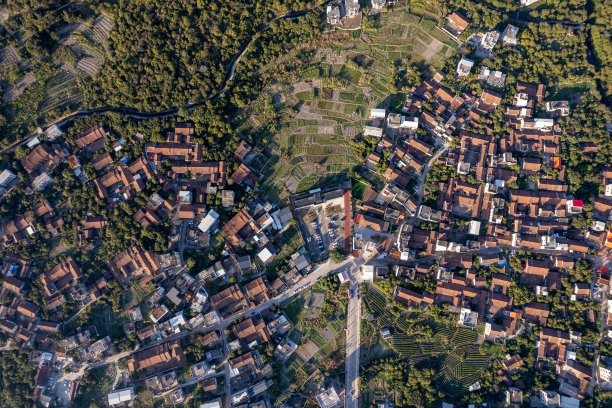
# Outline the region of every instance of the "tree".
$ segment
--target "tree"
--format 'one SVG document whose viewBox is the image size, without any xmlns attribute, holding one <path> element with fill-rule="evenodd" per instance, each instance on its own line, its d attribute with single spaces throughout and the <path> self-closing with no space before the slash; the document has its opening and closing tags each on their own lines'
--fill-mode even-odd
<svg viewBox="0 0 612 408">
<path fill-rule="evenodd" d="M 334 248 L 330 253 L 330 259 L 335 263 L 340 263 L 345 260 L 346 256 L 346 254 L 344 250 L 340 248 Z"/>
<path fill-rule="evenodd" d="M 513 282 L 509 289 L 509 295 L 514 298 L 514 304 L 517 306 L 521 306 L 534 300 L 535 298 L 535 294 L 532 289 L 528 286 L 515 282 Z"/>
</svg>

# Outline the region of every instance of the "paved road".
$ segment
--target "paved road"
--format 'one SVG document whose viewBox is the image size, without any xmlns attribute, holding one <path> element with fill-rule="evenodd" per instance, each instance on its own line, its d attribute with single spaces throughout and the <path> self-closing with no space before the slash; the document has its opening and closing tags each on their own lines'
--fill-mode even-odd
<svg viewBox="0 0 612 408">
<path fill-rule="evenodd" d="M 313 285 L 321 278 L 330 274 L 337 273 L 341 271 L 354 260 L 348 259 L 337 265 L 328 260 L 326 263 L 320 265 L 312 272 L 282 294 L 253 308 L 248 309 L 222 320 L 214 325 L 208 326 L 199 326 L 190 331 L 186 330 L 176 334 L 169 336 L 158 342 L 153 342 L 148 345 L 139 348 L 134 352 L 145 350 L 158 344 L 183 338 L 187 336 L 199 333 L 203 333 L 215 330 L 223 331 L 237 320 L 241 318 L 250 316 L 259 313 L 273 305 L 277 305 L 294 296 L 297 292 Z"/>
<path fill-rule="evenodd" d="M 354 295 L 349 299 L 347 315 L 346 346 L 346 352 L 345 363 L 346 371 L 345 378 L 346 382 L 345 387 L 346 392 L 345 399 L 345 408 L 357 408 L 359 391 L 358 387 L 359 379 L 360 336 L 361 306 L 361 300 L 360 289 L 362 280 L 361 267 L 364 263 L 363 258 L 359 258 L 352 261 L 349 267 L 349 275 L 350 279 L 349 288 Z"/>
<path fill-rule="evenodd" d="M 225 387 L 225 405 L 224 403 L 225 408 L 229 408 L 231 405 L 231 377 L 229 360 L 228 351 L 228 347 L 227 336 L 223 330 L 221 333 L 222 337 L 222 341 L 224 360 L 224 369 L 223 373 L 225 380 L 224 389 Z"/>
<path fill-rule="evenodd" d="M 222 83 L 215 92 L 197 103 L 190 103 L 180 107 L 171 108 L 161 111 L 140 111 L 126 107 L 115 107 L 109 106 L 90 109 L 82 109 L 59 118 L 45 125 L 45 129 L 53 125 L 61 126 L 77 118 L 84 117 L 98 113 L 115 112 L 127 117 L 142 120 L 157 118 L 165 118 L 177 116 L 180 110 L 184 109 L 189 112 L 204 104 L 210 100 L 216 100 L 227 91 L 228 84 L 233 80 L 238 63 L 254 41 L 258 38 L 260 34 L 270 29 L 271 24 L 276 21 L 282 19 L 294 20 L 309 13 L 310 12 L 329 3 L 332 0 L 326 0 L 322 2 L 314 5 L 310 8 L 300 11 L 287 13 L 283 15 L 275 17 L 262 27 L 241 46 L 238 53 L 234 57 L 227 68 L 225 77 Z M 1 150 L 0 153 L 11 151 L 18 146 L 26 143 L 38 135 L 34 132 L 20 140 Z"/>
<path fill-rule="evenodd" d="M 608 298 L 609 292 L 609 287 L 602 288 L 602 295 L 600 307 L 600 335 L 596 343 L 597 347 L 603 339 L 606 331 L 606 318 Z M 601 386 L 601 380 L 599 377 L 598 368 L 600 360 L 599 349 L 598 347 L 595 351 L 591 383 L 591 387 L 597 386 Z M 595 282 L 597 278 L 598 272 L 596 268 L 594 268 L 593 277 L 593 281 Z"/>
</svg>

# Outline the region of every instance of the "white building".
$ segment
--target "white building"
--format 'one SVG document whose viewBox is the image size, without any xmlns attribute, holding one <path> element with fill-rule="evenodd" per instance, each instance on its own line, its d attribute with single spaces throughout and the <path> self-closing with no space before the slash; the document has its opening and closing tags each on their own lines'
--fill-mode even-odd
<svg viewBox="0 0 612 408">
<path fill-rule="evenodd" d="M 603 383 L 608 383 L 612 382 L 612 370 L 608 369 L 609 368 L 604 367 L 600 364 L 598 368 L 599 368 L 599 377 Z"/>
<path fill-rule="evenodd" d="M 51 125 L 45 132 L 45 134 L 49 141 L 53 141 L 54 140 L 63 134 L 63 133 L 59 128 L 57 125 Z"/>
<path fill-rule="evenodd" d="M 544 131 L 551 130 L 554 126 L 554 120 L 549 118 L 534 118 L 534 127 L 539 130 Z"/>
<path fill-rule="evenodd" d="M 338 23 L 340 19 L 340 10 L 338 6 L 334 6 L 328 5 L 327 8 L 327 23 L 333 25 Z"/>
<path fill-rule="evenodd" d="M 469 327 L 476 327 L 476 326 L 478 319 L 478 313 L 476 312 L 472 312 L 470 309 L 466 308 L 461 308 L 460 311 L 458 323 L 461 325 Z"/>
<path fill-rule="evenodd" d="M 540 0 L 520 0 L 520 4 L 524 6 L 529 6 L 538 2 Z"/>
<path fill-rule="evenodd" d="M 492 31 L 486 33 L 482 36 L 480 41 L 479 48 L 487 54 L 491 54 L 492 50 L 499 40 L 501 34 L 497 31 Z"/>
<path fill-rule="evenodd" d="M 203 403 L 200 406 L 200 408 L 222 408 L 222 405 L 220 397 L 219 399 L 214 400 Z"/>
<path fill-rule="evenodd" d="M 287 226 L 288 226 L 293 216 L 289 207 L 285 207 L 271 214 L 274 221 L 274 226 L 276 229 L 281 230 Z"/>
<path fill-rule="evenodd" d="M 383 129 L 381 128 L 376 127 L 372 126 L 365 126 L 363 134 L 365 136 L 372 136 L 377 138 L 381 138 L 383 134 Z"/>
<path fill-rule="evenodd" d="M 456 71 L 459 77 L 463 77 L 468 75 L 474 65 L 474 61 L 464 57 L 459 62 Z"/>
<path fill-rule="evenodd" d="M 208 294 L 204 286 L 203 286 L 198 289 L 198 290 L 195 295 L 193 300 L 191 306 L 190 305 L 191 310 L 198 313 L 202 311 L 204 305 L 208 299 Z"/>
<path fill-rule="evenodd" d="M 261 261 L 264 263 L 268 262 L 273 256 L 273 254 L 268 248 L 264 248 L 257 254 Z"/>
<path fill-rule="evenodd" d="M 362 268 L 362 276 L 363 282 L 373 282 L 375 279 L 375 267 L 372 265 L 364 265 Z"/>
<path fill-rule="evenodd" d="M 359 0 L 344 0 L 344 5 L 345 9 L 346 17 L 353 17 L 357 16 L 360 11 L 360 7 L 358 1 Z"/>
<path fill-rule="evenodd" d="M 0 186 L 7 188 L 17 177 L 13 172 L 7 169 L 4 169 L 0 174 Z"/>
<path fill-rule="evenodd" d="M 372 5 L 372 9 L 382 9 L 386 4 L 386 0 L 373 0 L 371 1 Z"/>
<path fill-rule="evenodd" d="M 132 400 L 134 397 L 134 388 L 133 387 L 125 389 L 116 390 L 108 394 L 108 403 L 111 407 L 120 405 L 125 404 Z"/>
<path fill-rule="evenodd" d="M 386 117 L 386 109 L 381 109 L 373 108 L 375 109 L 371 109 L 370 118 L 371 119 L 378 118 L 385 119 Z"/>
<path fill-rule="evenodd" d="M 467 232 L 471 235 L 480 235 L 481 222 L 476 220 L 471 220 L 469 226 L 469 232 Z"/>
<path fill-rule="evenodd" d="M 401 123 L 399 127 L 417 131 L 419 124 L 419 122 L 417 117 L 409 118 L 404 117 L 406 116 L 401 116 Z"/>
<path fill-rule="evenodd" d="M 36 136 L 28 141 L 26 145 L 28 148 L 32 148 L 40 144 L 40 141 L 38 136 Z"/>
<path fill-rule="evenodd" d="M 42 173 L 33 180 L 33 187 L 38 191 L 42 191 L 52 183 L 53 183 L 53 179 L 50 175 L 45 172 Z"/>
<path fill-rule="evenodd" d="M 340 404 L 340 400 L 333 386 L 327 390 L 316 396 L 316 398 L 321 408 L 334 408 Z"/>
<path fill-rule="evenodd" d="M 209 232 L 219 219 L 219 214 L 215 211 L 211 209 L 207 215 L 202 220 L 199 224 L 198 227 L 201 231 L 205 233 Z"/>
<path fill-rule="evenodd" d="M 512 25 L 508 25 L 505 29 L 502 34 L 502 44 L 510 46 L 516 46 L 517 44 L 518 27 Z"/>
<path fill-rule="evenodd" d="M 191 204 L 192 202 L 192 192 L 190 191 L 179 191 L 179 202 L 185 204 Z"/>
</svg>

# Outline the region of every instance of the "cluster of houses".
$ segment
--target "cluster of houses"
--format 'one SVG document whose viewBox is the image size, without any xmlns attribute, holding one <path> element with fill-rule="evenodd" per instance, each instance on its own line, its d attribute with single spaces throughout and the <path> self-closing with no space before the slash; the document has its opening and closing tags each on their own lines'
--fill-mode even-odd
<svg viewBox="0 0 612 408">
<path fill-rule="evenodd" d="M 572 271 L 576 258 L 588 253 L 609 254 L 612 247 L 612 231 L 608 227 L 612 219 L 612 168 L 604 168 L 600 192 L 593 202 L 592 225 L 582 230 L 572 229 L 572 219 L 586 211 L 585 203 L 569 194 L 566 165 L 563 161 L 562 131 L 555 118 L 569 115 L 570 107 L 568 101 L 546 101 L 546 86 L 518 81 L 511 102 L 503 105 L 506 73 L 481 66 L 478 77 L 483 89 L 480 93 L 456 94 L 444 86 L 445 73 L 439 72 L 411 90 L 399 114 L 373 108 L 362 136 L 378 138 L 379 144 L 365 159 L 364 167 L 383 175 L 387 182 L 381 190 L 368 185 L 362 199 L 356 207 L 353 253 L 377 261 L 362 267 L 363 280 L 367 282 L 386 278 L 391 273 L 408 281 L 425 279 L 436 282 L 435 291 L 421 293 L 397 285 L 392 298 L 408 308 L 426 307 L 433 304 L 450 306 L 450 311 L 457 314 L 458 324 L 469 327 L 484 325 L 484 338 L 497 343 L 512 339 L 527 329 L 538 328 L 536 368 L 554 373 L 559 382 L 559 391 L 541 391 L 540 399 L 546 407 L 553 403 L 577 406 L 586 395 L 594 370 L 576 359 L 576 350 L 582 346 L 580 334 L 547 328 L 547 322 L 551 312 L 548 304 L 536 301 L 515 305 L 510 288 L 518 281 L 539 296 L 547 296 L 549 292 L 564 289 L 561 278 Z M 525 385 L 516 374 L 523 363 L 519 355 L 507 356 L 498 373 L 509 388 L 506 396 L 509 406 L 520 406 Z M 502 33 L 494 32 L 471 35 L 470 40 L 482 58 L 491 58 L 494 46 L 499 42 L 508 46 L 516 46 L 518 29 L 510 25 Z M 599 271 L 595 282 L 571 283 L 571 301 L 586 303 L 600 298 L 610 285 L 606 272 Z M 498 251 L 486 251 L 499 247 L 543 254 L 527 259 L 520 271 L 513 271 Z M 457 39 L 471 22 L 456 11 L 449 16 L 444 30 Z M 420 177 L 430 161 L 447 175 L 419 186 Z M 467 76 L 474 67 L 474 61 L 462 57 L 457 67 L 457 77 Z M 507 126 L 506 136 L 500 138 L 492 116 L 503 116 Z M 581 143 L 582 154 L 587 157 L 597 152 L 598 147 L 592 143 Z M 480 277 L 477 268 L 497 267 L 490 278 Z M 590 309 L 585 317 L 592 326 L 598 323 L 597 313 Z M 612 378 L 612 371 L 600 366 L 599 380 Z M 379 244 L 360 239 L 371 233 L 379 234 Z M 446 152 L 433 161 L 435 148 L 444 148 Z M 377 266 L 380 259 L 387 259 L 392 268 Z M 479 251 L 479 256 L 473 258 L 472 251 Z"/>
<path fill-rule="evenodd" d="M 603 169 L 603 191 L 594 203 L 594 221 L 590 230 L 579 232 L 585 236 L 568 238 L 567 234 L 572 218 L 583 213 L 584 203 L 568 193 L 567 173 L 561 155 L 561 130 L 551 117 L 533 118 L 535 103 L 544 101 L 545 86 L 518 82 L 512 104 L 505 108 L 505 117 L 509 125 L 509 135 L 500 139 L 495 135 L 489 115 L 499 108 L 503 95 L 486 87 L 480 97 L 473 95 L 455 95 L 441 84 L 444 74 L 438 72 L 432 79 L 424 81 L 409 94 L 402 115 L 389 113 L 381 109 L 372 109 L 371 116 L 380 123 L 386 123 L 379 133 L 379 143 L 374 151 L 366 157 L 365 166 L 375 171 L 383 158 L 387 158 L 384 176 L 390 183 L 381 192 L 366 190 L 362 214 L 354 223 L 376 225 L 375 229 L 386 232 L 404 216 L 416 216 L 419 220 L 438 224 L 436 231 L 404 230 L 402 235 L 411 234 L 411 239 L 403 240 L 409 248 L 425 255 L 440 251 L 457 251 L 466 247 L 472 249 L 502 245 L 532 249 L 566 250 L 585 253 L 591 248 L 599 249 L 610 245 L 605 223 L 610 221 L 611 207 L 610 169 Z M 447 167 L 452 177 L 437 183 L 434 195 L 428 197 L 428 206 L 420 204 L 408 190 L 412 179 L 421 173 L 433 154 L 435 145 L 451 144 L 447 154 L 433 161 L 431 165 Z M 427 130 L 427 135 L 409 130 L 394 131 L 393 122 L 407 122 L 410 115 Z M 384 206 L 390 201 L 389 189 L 400 191 L 405 198 L 393 208 L 401 213 L 397 217 L 391 216 Z M 449 228 L 458 220 L 466 221 L 466 240 L 453 242 Z M 363 134 L 375 135 L 371 129 L 365 129 Z M 405 252 L 405 244 L 398 251 Z M 426 100 L 430 109 L 424 107 Z"/>
<path fill-rule="evenodd" d="M 127 371 L 142 376 L 148 388 L 156 395 L 168 393 L 175 404 L 184 400 L 176 371 L 187 365 L 185 336 L 192 330 L 209 331 L 200 341 L 207 350 L 207 359 L 192 366 L 190 381 L 203 383 L 205 391 L 218 391 L 215 370 L 229 352 L 236 356 L 230 359 L 232 387 L 240 391 L 226 397 L 237 405 L 262 394 L 270 384 L 272 368 L 262 361 L 256 346 L 274 340 L 280 353 L 286 357 L 297 347 L 282 337 L 291 325 L 285 317 L 266 310 L 232 326 L 227 348 L 223 347 L 225 333 L 221 328 L 292 287 L 312 269 L 304 248 L 291 256 L 288 269 L 269 284 L 261 269 L 276 258 L 275 237 L 289 226 L 293 216 L 291 210 L 258 200 L 247 203 L 221 226 L 221 215 L 211 207 L 208 197 L 221 195 L 224 211 L 234 208 L 235 188 L 256 189 L 259 176 L 249 165 L 258 153 L 244 140 L 235 151 L 236 171 L 229 175 L 226 162 L 203 161 L 203 146 L 195 141 L 195 130 L 193 124 L 179 123 L 164 141 L 144 144 L 144 155 L 130 162 L 120 151 L 126 146 L 123 139 L 114 141 L 113 131 L 102 126 L 95 126 L 74 137 L 70 144 L 56 142 L 62 131 L 50 129 L 45 142 L 37 140 L 20 163 L 32 179 L 28 192 L 43 191 L 53 180 L 53 171 L 64 162 L 110 209 L 146 193 L 148 198 L 132 217 L 144 228 L 160 225 L 171 230 L 168 251 L 159 255 L 134 244 L 106 261 L 106 268 L 96 281 L 87 283 L 80 266 L 72 256 L 62 257 L 38 276 L 31 277 L 31 262 L 7 251 L 15 244 L 31 245 L 33 236 L 49 238 L 62 232 L 63 218 L 45 198 L 29 211 L 12 219 L 1 219 L 0 247 L 5 251 L 2 262 L 2 296 L 13 300 L 0 308 L 0 330 L 19 344 L 37 347 L 37 352 L 52 356 L 40 365 L 35 400 L 47 406 L 54 400 L 54 379 L 59 376 L 55 362 L 69 364 L 74 357 L 87 364 L 105 357 L 114 348 L 110 338 L 99 336 L 95 326 L 84 326 L 67 335 L 60 345 L 49 338 L 58 332 L 62 309 L 67 301 L 74 301 L 79 309 L 90 305 L 109 291 L 108 283 L 113 280 L 121 286 L 136 286 L 152 292 L 143 305 L 126 311 L 129 319 L 123 326 L 126 336 L 140 340 L 144 346 L 126 359 Z M 226 242 L 222 256 L 194 277 L 185 271 L 182 255 L 183 249 L 208 247 L 211 235 L 221 234 Z M 105 217 L 91 213 L 82 216 L 76 227 L 77 244 L 85 250 L 91 250 L 103 236 L 109 222 Z M 31 278 L 40 281 L 45 310 L 28 301 L 25 281 Z M 108 397 L 109 406 L 120 406 L 134 399 L 134 388 L 114 390 Z M 8 168 L 0 174 L 1 193 L 5 195 L 21 180 Z M 96 174 L 86 173 L 80 163 L 91 163 Z M 209 296 L 210 287 L 223 289 Z M 74 398 L 75 384 L 68 397 Z"/>
<path fill-rule="evenodd" d="M 258 303 L 251 303 L 250 298 L 261 304 L 268 299 L 268 287 L 261 277 L 244 286 L 234 285 L 210 297 L 209 302 L 215 317 L 202 319 L 200 323 L 209 325 L 210 331 L 196 339 L 205 350 L 205 356 L 203 360 L 191 363 L 184 348 L 188 345 L 183 337 L 150 343 L 129 356 L 126 361 L 128 371 L 144 380 L 147 388 L 156 396 L 169 394 L 176 404 L 181 402 L 185 399 L 177 372 L 189 365 L 189 375 L 183 384 L 201 383 L 205 390 L 220 396 L 212 402 L 224 402 L 228 400 L 234 405 L 247 402 L 265 392 L 270 385 L 273 372 L 271 365 L 262 359 L 258 347 L 272 341 L 278 345 L 274 348 L 286 358 L 298 347 L 284 336 L 292 326 L 284 315 L 275 313 L 268 309 L 244 319 L 233 320 L 228 330 L 223 330 L 222 319 L 228 319 L 237 314 L 246 312 Z M 161 340 L 160 329 L 165 322 L 178 329 L 173 334 L 179 333 L 186 328 L 193 329 L 189 322 L 170 316 L 166 313 L 154 317 L 155 310 L 150 317 L 155 324 L 136 331 L 138 336 L 144 341 L 149 337 Z M 231 381 L 232 395 L 223 395 L 223 390 L 218 388 L 218 377 L 223 376 L 225 372 L 216 370 L 224 363 L 228 364 L 229 376 L 225 381 Z M 129 315 L 134 324 L 143 319 L 140 309 L 130 311 Z M 114 395 L 115 391 L 109 395 L 109 401 Z"/>
</svg>

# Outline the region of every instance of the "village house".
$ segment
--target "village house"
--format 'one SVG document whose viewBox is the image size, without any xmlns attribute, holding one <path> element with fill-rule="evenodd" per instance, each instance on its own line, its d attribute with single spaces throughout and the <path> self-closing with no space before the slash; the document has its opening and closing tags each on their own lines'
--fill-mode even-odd
<svg viewBox="0 0 612 408">
<path fill-rule="evenodd" d="M 0 249 L 4 249 L 14 243 L 28 244 L 30 236 L 35 234 L 38 231 L 36 226 L 34 217 L 32 212 L 26 212 L 26 213 L 13 220 L 3 222 L 0 229 L 1 233 L 0 238 Z"/>
<path fill-rule="evenodd" d="M 161 180 L 160 176 L 157 170 L 153 170 L 144 157 L 141 157 L 128 166 L 124 163 L 120 163 L 115 169 L 111 170 L 102 176 L 95 179 L 91 182 L 97 193 L 100 198 L 106 199 L 109 204 L 113 204 L 124 199 L 131 199 L 139 192 L 145 189 L 147 180 L 154 178 Z"/>
<path fill-rule="evenodd" d="M 219 313 L 224 319 L 249 307 L 248 302 L 238 284 L 234 284 L 226 289 L 210 297 L 211 304 Z"/>
<path fill-rule="evenodd" d="M 251 188 L 255 188 L 255 186 L 258 180 L 258 176 L 250 169 L 243 163 L 241 163 L 237 170 L 232 174 L 230 178 L 235 184 Z"/>
<path fill-rule="evenodd" d="M 88 152 L 94 152 L 99 150 L 103 148 L 106 139 L 110 134 L 110 132 L 100 125 L 97 125 L 75 136 L 74 141 L 76 147 L 80 150 Z"/>
<path fill-rule="evenodd" d="M 178 163 L 172 164 L 171 169 L 173 175 L 182 177 L 185 179 L 197 179 L 199 182 L 217 186 L 223 189 L 226 183 L 227 163 L 223 160 L 218 162 L 200 162 Z"/>
<path fill-rule="evenodd" d="M 251 281 L 244 286 L 246 296 L 253 301 L 256 305 L 258 305 L 265 302 L 269 300 L 270 298 L 268 294 L 268 286 L 264 280 L 262 276 Z"/>
<path fill-rule="evenodd" d="M 154 346 L 145 350 L 139 351 L 129 356 L 126 361 L 129 373 L 132 373 L 139 370 L 143 370 L 148 376 L 165 371 L 183 367 L 187 364 L 187 360 L 179 341 L 173 341 Z"/>
<path fill-rule="evenodd" d="M 434 303 L 434 296 L 428 293 L 424 293 L 420 294 L 410 290 L 403 288 L 397 285 L 393 293 L 393 299 L 398 302 L 410 307 L 416 307 L 420 306 L 424 304 L 426 305 Z"/>
<path fill-rule="evenodd" d="M 159 263 L 156 255 L 151 251 L 144 252 L 139 246 L 133 246 L 122 252 L 111 259 L 107 264 L 110 271 L 120 284 L 123 284 L 136 279 L 141 287 L 143 287 L 154 278 L 155 274 L 159 269 Z"/>
<path fill-rule="evenodd" d="M 86 243 L 99 237 L 100 237 L 101 231 L 108 225 L 108 221 L 101 216 L 87 215 L 81 218 L 81 222 L 78 227 L 77 237 L 80 245 L 81 246 L 85 245 Z"/>
<path fill-rule="evenodd" d="M 60 146 L 55 144 L 51 146 L 43 143 L 37 146 L 27 155 L 21 160 L 22 167 L 33 179 L 44 173 L 50 173 L 62 162 L 69 156 L 62 150 Z"/>
<path fill-rule="evenodd" d="M 156 143 L 147 143 L 145 147 L 146 153 L 150 161 L 157 165 L 167 160 L 171 162 L 177 161 L 190 162 L 198 162 L 202 161 L 203 153 L 203 145 L 194 142 L 195 128 L 193 124 L 185 123 L 180 123 L 176 125 L 174 132 L 167 132 L 166 142 Z"/>
<path fill-rule="evenodd" d="M 239 212 L 224 225 L 223 230 L 225 233 L 229 244 L 235 247 L 244 247 L 246 243 L 256 239 L 259 246 L 267 245 L 268 240 L 265 236 L 264 231 L 269 227 L 274 225 L 274 220 L 268 211 L 272 209 L 272 206 L 266 203 L 265 205 L 255 202 L 251 202 L 243 207 Z"/>
<path fill-rule="evenodd" d="M 456 11 L 447 17 L 447 23 L 444 27 L 444 30 L 448 32 L 452 36 L 459 37 L 468 26 L 470 24 L 470 20 L 460 13 Z"/>
<path fill-rule="evenodd" d="M 263 344 L 269 341 L 271 337 L 265 323 L 261 317 L 252 317 L 235 324 L 232 328 L 232 330 L 237 339 L 250 348 Z"/>
<path fill-rule="evenodd" d="M 48 271 L 41 275 L 41 279 L 46 297 L 52 297 L 56 295 L 64 289 L 73 285 L 76 281 L 82 277 L 82 274 L 76 262 L 72 257 L 68 257 Z"/>
<path fill-rule="evenodd" d="M 248 154 L 252 151 L 252 147 L 245 140 L 241 140 L 241 142 L 234 152 L 234 159 L 238 162 L 243 162 Z"/>
</svg>

